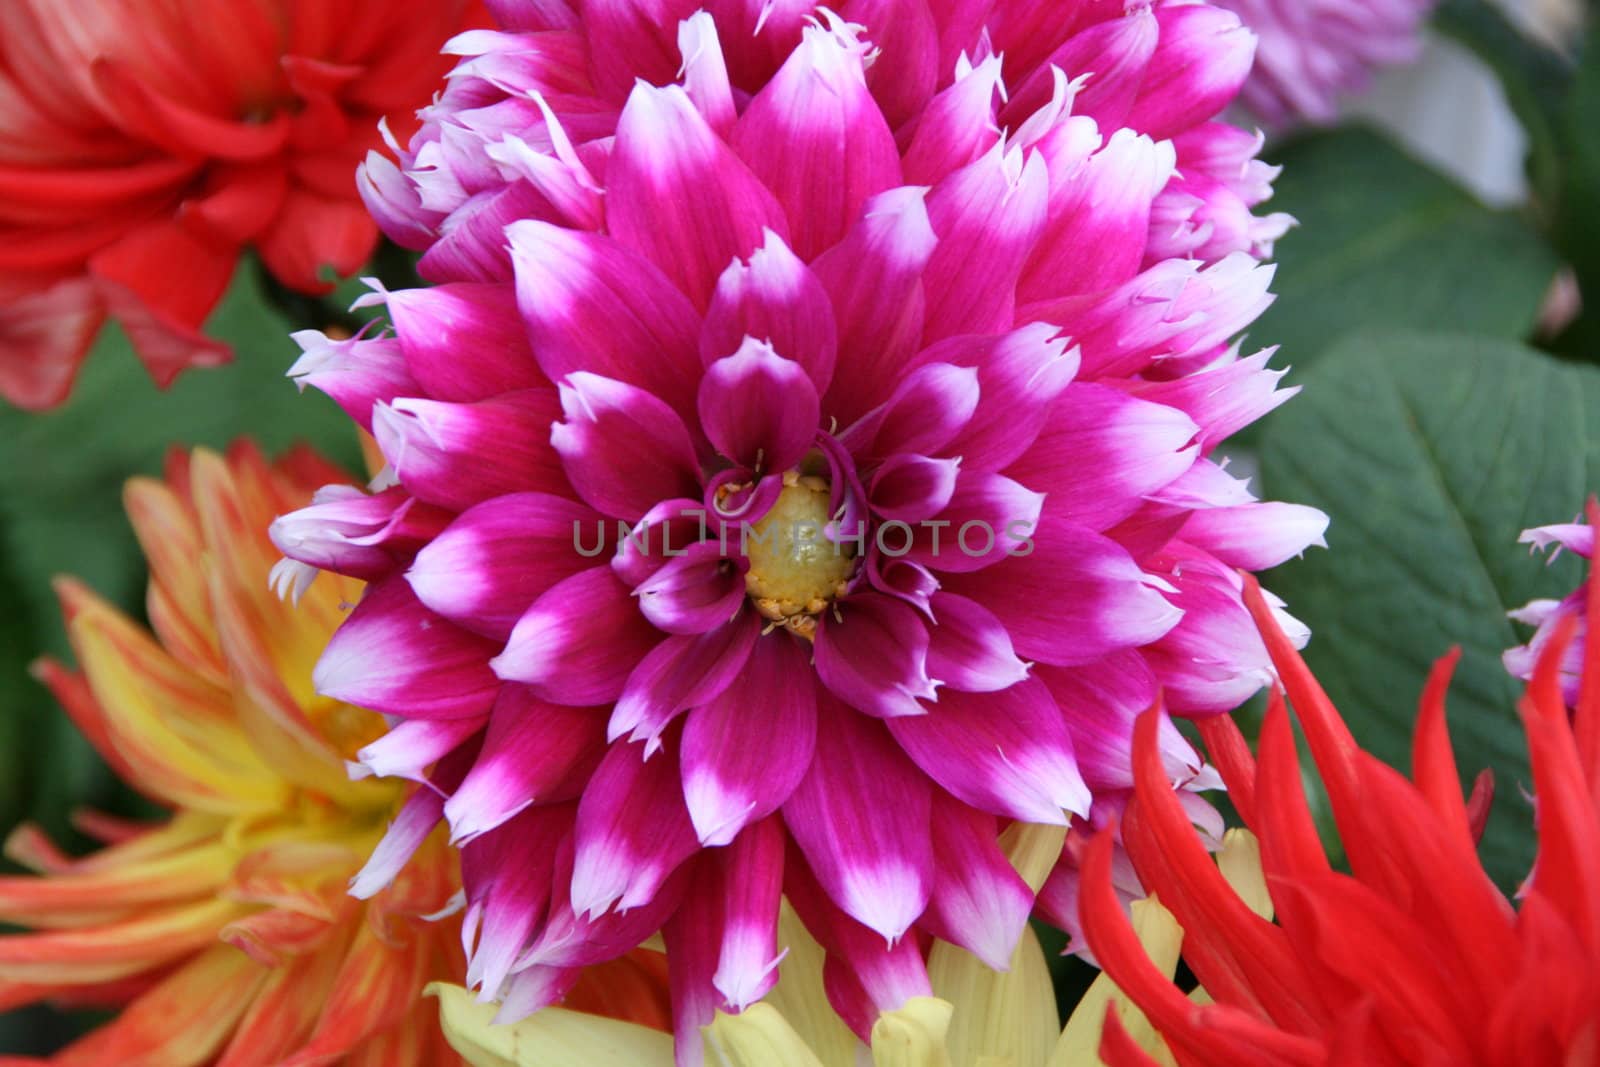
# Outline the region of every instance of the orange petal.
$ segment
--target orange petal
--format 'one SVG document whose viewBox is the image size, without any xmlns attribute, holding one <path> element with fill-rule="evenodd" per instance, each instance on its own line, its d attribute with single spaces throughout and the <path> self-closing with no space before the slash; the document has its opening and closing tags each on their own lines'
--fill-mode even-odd
<svg viewBox="0 0 1600 1067">
<path fill-rule="evenodd" d="M 133 478 L 124 486 L 123 503 L 150 568 L 151 583 L 147 599 L 147 613 L 163 644 L 176 659 L 214 685 L 226 687 L 227 677 L 210 615 L 205 586 L 204 547 L 193 511 L 172 487 L 150 478 Z"/>
<path fill-rule="evenodd" d="M 0 877 L 0 920 L 20 925 L 55 928 L 105 924 L 122 915 L 155 904 L 175 904 L 211 897 L 228 879 L 236 858 L 231 850 L 214 843 L 138 863 L 86 871 L 72 871 L 47 877 L 29 876 Z"/>
<path fill-rule="evenodd" d="M 25 982 L 64 984 L 98 983 L 114 980 L 180 957 L 212 944 L 219 929 L 241 912 L 239 906 L 229 901 L 208 900 L 94 928 L 0 936 L 0 979 Z"/>
<path fill-rule="evenodd" d="M 285 1061 L 282 1067 L 313 1067 L 351 1050 L 374 1035 L 399 1023 L 418 1003 L 426 980 L 431 947 L 424 938 L 414 938 L 409 945 L 396 949 L 380 940 L 370 924 L 361 924 L 310 1042 L 295 1056 Z"/>
<path fill-rule="evenodd" d="M 216 1067 L 267 1067 L 278 1064 L 299 1050 L 310 1036 L 328 998 L 344 959 L 349 939 L 341 936 L 318 952 L 289 961 L 272 971 L 242 1019 Z"/>
</svg>

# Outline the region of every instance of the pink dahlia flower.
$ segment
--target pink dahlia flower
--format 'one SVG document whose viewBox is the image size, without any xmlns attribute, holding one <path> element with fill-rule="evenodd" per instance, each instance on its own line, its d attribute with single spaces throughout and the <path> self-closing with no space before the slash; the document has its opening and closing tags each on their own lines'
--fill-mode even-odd
<svg viewBox="0 0 1600 1067">
<path fill-rule="evenodd" d="M 1509 614 L 1512 619 L 1535 627 L 1535 632 L 1527 644 L 1507 650 L 1502 657 L 1505 668 L 1519 680 L 1530 681 L 1539 658 L 1555 636 L 1563 620 L 1569 616 L 1577 618 L 1575 637 L 1569 645 L 1559 671 L 1565 700 L 1569 707 L 1576 707 L 1587 640 L 1587 620 L 1591 604 L 1591 580 L 1586 578 L 1573 592 L 1561 600 L 1543 599 L 1533 601 Z M 1518 541 L 1533 546 L 1533 551 L 1554 548 L 1551 559 L 1563 549 L 1571 551 L 1585 559 L 1594 559 L 1594 529 L 1600 515 L 1592 499 L 1586 507 L 1587 523 L 1576 522 L 1533 528 L 1523 532 Z"/>
<path fill-rule="evenodd" d="M 1338 118 L 1340 96 L 1365 89 L 1375 69 L 1414 61 L 1421 50 L 1421 25 L 1436 0 L 1214 0 L 1217 5 L 1235 12 L 1259 38 L 1255 64 L 1240 98 L 1257 115 L 1275 127 L 1297 122 L 1330 123 Z"/>
<path fill-rule="evenodd" d="M 457 38 L 460 66 L 397 167 L 374 156 L 363 177 L 370 204 L 391 234 L 419 249 L 430 288 L 382 293 L 394 334 L 337 341 L 305 333 L 296 377 L 327 392 L 373 434 L 390 466 L 371 492 L 334 486 L 272 528 L 291 587 L 323 567 L 371 582 L 317 667 L 320 691 L 394 716 L 395 729 L 360 754 L 365 772 L 430 779 L 356 888 L 375 890 L 442 815 L 463 849 L 471 982 L 515 1017 L 559 998 L 579 968 L 664 931 L 681 1034 L 762 996 L 776 976 L 779 894 L 786 895 L 831 954 L 829 995 L 863 1035 L 878 1010 L 929 990 L 920 946 L 933 933 L 1004 967 L 1036 899 L 996 843 L 1003 827 L 1092 819 L 1131 787 L 1131 724 L 1161 688 L 1181 715 L 1226 712 L 1272 677 L 1234 568 L 1266 568 L 1320 541 L 1326 518 L 1311 509 L 1259 501 L 1212 456 L 1219 441 L 1284 401 L 1279 372 L 1229 343 L 1270 301 L 1258 255 L 1285 223 L 1249 211 L 1269 191 L 1254 137 L 1213 120 L 1245 77 L 1253 40 L 1232 15 L 1203 4 L 956 5 L 870 0 L 833 13 L 735 0 L 705 10 L 551 0 L 495 4 L 504 29 Z M 1200 761 L 1174 730 L 1167 745 L 1175 783 L 1204 784 Z"/>
</svg>

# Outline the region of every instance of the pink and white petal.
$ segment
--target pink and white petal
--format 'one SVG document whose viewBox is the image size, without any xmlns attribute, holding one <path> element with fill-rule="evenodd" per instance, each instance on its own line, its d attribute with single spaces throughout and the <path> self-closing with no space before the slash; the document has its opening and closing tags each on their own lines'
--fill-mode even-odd
<svg viewBox="0 0 1600 1067">
<path fill-rule="evenodd" d="M 1058 397 L 1069 387 L 1079 367 L 1079 354 L 1057 330 L 1047 324 L 1032 324 L 997 336 L 953 338 L 927 349 L 919 358 L 975 368 L 978 372 L 979 399 L 972 418 L 944 449 L 962 457 L 965 468 L 972 471 L 998 471 L 1025 453 L 1043 428 Z"/>
<path fill-rule="evenodd" d="M 618 121 L 615 146 L 607 168 L 606 223 L 612 236 L 654 262 L 702 312 L 707 307 L 719 277 L 732 260 L 746 257 L 763 244 L 766 229 L 786 237 L 788 229 L 783 210 L 761 182 L 708 125 L 686 93 L 677 86 L 660 87 L 636 83 Z"/>
<path fill-rule="evenodd" d="M 1131 4 L 1122 17 L 1111 18 L 1088 27 L 1066 39 L 1043 64 L 1017 85 L 1001 115 L 1002 123 L 1014 127 L 1049 102 L 1055 90 L 1056 68 L 1069 79 L 1087 78 L 1084 85 L 1074 96 L 1072 112 L 1093 118 L 1101 130 L 1111 130 L 1127 125 L 1126 119 L 1137 98 L 1159 40 L 1159 24 L 1149 4 Z"/>
<path fill-rule="evenodd" d="M 731 1008 L 738 1012 L 764 997 L 778 980 L 778 965 L 787 950 L 780 951 L 777 944 L 787 838 L 781 818 L 774 815 L 745 827 L 726 849 L 713 855 L 721 868 L 725 905 L 720 953 L 712 983 Z"/>
<path fill-rule="evenodd" d="M 1198 425 L 1201 448 L 1207 452 L 1237 431 L 1251 424 L 1295 395 L 1299 388 L 1277 389 L 1278 384 L 1287 371 L 1268 369 L 1266 365 L 1277 349 L 1269 349 L 1246 358 L 1231 360 L 1216 368 L 1166 381 L 1133 383 L 1132 390 L 1136 397 L 1182 410 Z"/>
<path fill-rule="evenodd" d="M 665 402 L 638 386 L 584 372 L 567 375 L 560 387 L 560 402 L 566 419 L 551 428 L 550 441 L 578 495 L 602 514 L 632 522 L 638 519 L 663 500 L 699 496 L 699 469 L 692 440 L 682 420 Z"/>
<path fill-rule="evenodd" d="M 742 558 L 728 558 L 716 541 L 704 541 L 678 553 L 635 589 L 640 613 L 659 629 L 669 634 L 690 635 L 707 633 L 731 624 L 739 615 L 746 599 L 744 574 L 749 564 Z"/>
<path fill-rule="evenodd" d="M 461 870 L 468 911 L 463 922 L 463 941 L 468 955 L 467 985 L 480 987 L 488 996 L 499 994 L 516 961 L 545 916 L 552 893 L 552 862 L 565 844 L 569 850 L 576 803 L 528 807 L 499 827 L 461 845 Z"/>
<path fill-rule="evenodd" d="M 714 20 L 709 12 L 700 10 L 680 23 L 678 30 L 678 49 L 683 58 L 682 79 L 684 89 L 711 128 L 722 138 L 727 139 L 738 118 L 726 63 Z"/>
<path fill-rule="evenodd" d="M 583 526 L 600 521 L 593 511 L 581 503 L 541 493 L 515 493 L 488 500 L 467 510 L 420 552 L 405 575 L 416 595 L 428 608 L 474 631 L 505 641 L 524 612 L 545 590 L 591 565 L 574 547 Z"/>
<path fill-rule="evenodd" d="M 674 1033 L 694 1037 L 674 1042 L 675 1067 L 704 1067 L 706 1042 L 700 1038 L 701 1028 L 711 1024 L 722 1001 L 713 979 L 720 954 L 725 912 L 723 873 L 714 854 L 703 852 L 687 865 L 687 887 L 683 904 L 670 915 L 661 931 L 666 954 Z"/>
<path fill-rule="evenodd" d="M 500 679 L 528 684 L 542 698 L 562 705 L 595 705 L 608 703 L 620 697 L 631 672 L 663 637 L 639 612 L 630 592 L 606 565 L 584 570 L 552 586 L 535 601 L 517 623 L 503 651 L 488 664 Z"/>
<path fill-rule="evenodd" d="M 1251 72 L 1257 40 L 1234 11 L 1211 5 L 1168 5 L 1154 11 L 1160 34 L 1134 103 L 1125 120 L 1127 125 L 1158 139 L 1169 138 L 1193 128 L 1218 115 L 1235 98 Z"/>
<path fill-rule="evenodd" d="M 331 638 L 313 672 L 313 685 L 319 694 L 382 713 L 416 718 L 459 719 L 486 715 L 500 685 L 489 665 L 497 645 L 453 624 L 422 606 L 403 577 L 395 576 L 368 588 L 361 602 Z"/>
<path fill-rule="evenodd" d="M 712 511 L 703 500 L 681 498 L 661 501 L 635 523 L 617 522 L 615 551 L 610 564 L 624 583 L 631 589 L 641 585 L 670 560 L 681 555 L 684 550 L 713 536 Z M 597 558 L 610 544 L 602 525 L 594 549 L 583 546 L 584 554 Z"/>
<path fill-rule="evenodd" d="M 369 899 L 391 884 L 438 823 L 442 813 L 443 797 L 430 789 L 417 789 L 404 804 L 366 863 L 352 880 L 349 889 L 350 895 L 361 900 Z"/>
<path fill-rule="evenodd" d="M 584 371 L 635 384 L 659 397 L 684 417 L 693 417 L 696 386 L 701 372 L 697 343 L 699 319 L 694 307 L 651 262 L 609 237 L 570 230 L 535 220 L 522 220 L 505 230 L 515 268 L 517 305 L 538 364 L 549 380 L 560 382 L 573 372 Z"/>
<path fill-rule="evenodd" d="M 567 495 L 571 492 L 558 455 L 550 447 L 541 431 L 561 417 L 556 390 L 542 388 L 516 392 L 465 405 L 417 398 L 398 398 L 391 404 L 377 403 L 372 411 L 372 431 L 380 449 L 402 485 L 418 499 L 459 512 L 501 494 L 530 490 Z"/>
<path fill-rule="evenodd" d="M 838 333 L 838 357 L 852 368 L 847 382 L 839 380 L 825 393 L 823 411 L 846 426 L 886 400 L 903 379 L 904 366 L 918 347 L 923 330 L 925 302 L 922 277 L 937 243 L 922 187 L 902 187 L 874 196 L 844 239 L 812 263 L 812 269 L 831 297 Z"/>
<path fill-rule="evenodd" d="M 871 40 L 880 53 L 866 72 L 867 83 L 890 126 L 896 129 L 918 114 L 931 97 L 942 71 L 939 59 L 939 27 L 927 0 L 846 0 L 838 12 L 846 21 L 869 27 Z"/>
<path fill-rule="evenodd" d="M 722 692 L 688 713 L 682 740 L 683 794 L 701 846 L 725 846 L 746 827 L 779 810 L 809 769 L 815 746 L 817 725 L 816 688 L 807 655 L 796 639 L 781 631 L 758 640 L 745 666 Z"/>
<path fill-rule="evenodd" d="M 449 512 L 419 502 L 399 486 L 373 494 L 348 485 L 328 485 L 316 491 L 309 506 L 275 518 L 267 531 L 274 545 L 288 557 L 314 567 L 368 580 L 387 577 L 447 526 L 452 517 Z"/>
<path fill-rule="evenodd" d="M 977 471 L 962 471 L 947 507 L 923 523 L 906 558 L 940 574 L 973 572 L 1005 561 L 1023 551 L 1039 525 L 1045 496 L 1003 475 Z"/>
<path fill-rule="evenodd" d="M 290 335 L 303 352 L 286 374 L 302 389 L 311 385 L 332 399 L 355 421 L 370 433 L 374 403 L 417 394 L 423 391 L 408 370 L 399 342 L 393 338 L 354 338 L 339 340 L 329 338 L 319 330 L 301 330 Z"/>
<path fill-rule="evenodd" d="M 1107 143 L 1067 177 L 1059 180 L 1053 167 L 1048 212 L 1050 223 L 1030 256 L 1018 286 L 1018 299 L 1025 303 L 1083 293 L 1098 292 L 1126 282 L 1140 271 L 1149 232 L 1152 202 L 1173 175 L 1176 162 L 1173 147 L 1125 128 L 1116 130 Z M 1085 256 L 1086 247 L 1096 252 Z"/>
<path fill-rule="evenodd" d="M 765 243 L 745 261 L 734 261 L 720 276 L 700 333 L 700 353 L 706 366 L 737 351 L 750 337 L 767 341 L 778 354 L 803 366 L 819 394 L 827 389 L 833 376 L 837 350 L 837 333 L 832 303 L 818 278 L 775 233 L 767 232 Z"/>
<path fill-rule="evenodd" d="M 1050 690 L 1066 722 L 1078 764 L 1087 784 L 1098 796 L 1105 792 L 1133 788 L 1132 737 L 1135 720 L 1155 703 L 1160 692 L 1158 680 L 1140 652 L 1126 651 L 1111 655 L 1096 663 L 1080 667 L 1037 666 L 1035 671 Z M 1174 781 L 1191 776 L 1202 765 L 1198 755 L 1173 725 L 1169 717 L 1163 716 L 1159 733 L 1163 764 Z"/>
<path fill-rule="evenodd" d="M 898 453 L 880 465 L 874 473 L 869 488 L 871 510 L 885 518 L 915 523 L 939 513 L 949 502 L 956 488 L 961 463 L 960 459 L 937 459 L 914 454 Z"/>
<path fill-rule="evenodd" d="M 605 750 L 605 718 L 595 709 L 560 706 L 541 701 L 522 685 L 504 685 L 492 711 L 483 746 L 471 769 L 444 806 L 444 815 L 451 827 L 452 843 L 459 845 L 500 827 L 532 803 L 547 805 L 575 799 Z"/>
<path fill-rule="evenodd" d="M 977 600 L 1005 623 L 1018 654 L 1030 660 L 1063 665 L 1085 664 L 1117 650 L 1148 644 L 1173 629 L 1183 614 L 1158 592 L 1158 580 L 1142 572 L 1127 551 L 1113 541 L 1059 518 L 1047 507 L 1030 543 L 1031 551 L 1023 550 L 977 575 L 951 574 L 944 579 L 948 590 Z"/>
<path fill-rule="evenodd" d="M 761 630 L 753 613 L 745 613 L 733 623 L 704 634 L 671 636 L 652 649 L 630 674 L 612 712 L 608 728 L 608 739 L 613 742 L 627 734 L 630 741 L 647 741 L 647 753 L 659 746 L 659 734 L 675 716 L 687 709 L 711 701 L 738 677 L 749 657 Z"/>
<path fill-rule="evenodd" d="M 1254 572 L 1269 569 L 1303 553 L 1309 547 L 1327 547 L 1324 535 L 1329 523 L 1328 515 L 1315 508 L 1289 503 L 1268 501 L 1227 508 L 1201 509 L 1191 514 L 1182 531 L 1183 541 L 1208 552 L 1227 565 Z"/>
<path fill-rule="evenodd" d="M 1108 529 L 1134 513 L 1147 495 L 1175 481 L 1195 464 L 1198 426 L 1180 409 L 1131 397 L 1122 391 L 1098 384 L 1077 382 L 1067 387 L 1032 447 L 1006 470 L 1008 475 L 1050 497 L 1053 514 L 1097 532 Z"/>
<path fill-rule="evenodd" d="M 1545 549 L 1554 544 L 1587 559 L 1594 557 L 1594 527 L 1581 523 L 1547 525 L 1522 531 L 1517 543 L 1532 545 L 1535 551 Z"/>
<path fill-rule="evenodd" d="M 809 772 L 783 807 L 783 819 L 827 899 L 852 918 L 892 942 L 901 938 L 926 907 L 934 877 L 933 845 L 929 829 L 932 786 L 904 755 L 881 724 L 819 691 L 816 751 Z"/>
<path fill-rule="evenodd" d="M 354 761 L 347 765 L 351 778 L 358 779 L 371 776 L 404 778 L 419 783 L 426 781 L 429 769 L 442 758 L 465 744 L 486 725 L 486 717 L 445 720 L 406 720 L 396 723 L 382 736 L 359 750 Z"/>
<path fill-rule="evenodd" d="M 815 15 L 815 6 L 808 0 L 712 0 L 706 6 L 723 34 L 725 55 L 733 84 L 747 96 L 757 92 L 772 79 L 784 61 L 799 44 L 803 29 Z"/>
<path fill-rule="evenodd" d="M 980 402 L 979 373 L 973 368 L 935 362 L 922 364 L 899 382 L 885 404 L 878 407 L 845 432 L 842 440 L 859 460 L 891 456 L 902 453 L 923 454 L 940 452 L 974 416 Z"/>
<path fill-rule="evenodd" d="M 929 906 L 920 924 L 941 940 L 963 947 L 996 971 L 1008 971 L 1016 945 L 1026 926 L 1034 903 L 1034 894 L 998 846 L 998 819 L 941 793 L 935 793 L 933 833 L 937 844 L 936 878 Z"/>
<path fill-rule="evenodd" d="M 611 100 L 623 100 L 639 78 L 662 86 L 672 81 L 680 65 L 675 36 L 679 24 L 694 12 L 697 5 L 689 0 L 593 0 L 581 5 L 583 35 L 589 41 L 590 57 L 589 67 L 598 95 Z"/>
<path fill-rule="evenodd" d="M 958 799 L 984 812 L 1035 823 L 1065 825 L 1068 812 L 1080 815 L 1088 813 L 1091 796 L 1079 772 L 1065 723 L 1048 689 L 1034 678 L 994 693 L 947 692 L 926 716 L 889 720 L 889 730 L 904 751 L 923 771 Z"/>
<path fill-rule="evenodd" d="M 815 441 L 820 415 L 820 403 L 814 382 L 800 363 L 783 357 L 768 343 L 747 337 L 736 352 L 711 363 L 699 387 L 698 404 L 701 424 L 708 439 L 721 455 L 752 470 L 784 471 L 798 463 Z"/>
<path fill-rule="evenodd" d="M 505 284 L 454 283 L 384 293 L 384 298 L 411 376 L 421 385 L 427 396 L 449 402 L 474 402 L 504 393 L 546 385 L 518 313 L 515 288 Z"/>
<path fill-rule="evenodd" d="M 678 753 L 672 744 L 647 760 L 643 745 L 623 742 L 611 745 L 587 786 L 579 803 L 575 833 L 576 847 L 572 885 L 572 911 L 593 918 L 614 909 L 622 913 L 650 902 L 671 873 L 700 847 L 683 800 Z"/>
<path fill-rule="evenodd" d="M 990 333 L 1012 326 L 1018 277 L 1044 226 L 1049 181 L 1043 159 L 999 144 L 987 154 L 941 181 L 928 195 L 928 215 L 939 241 L 923 275 L 927 306 L 922 337 L 924 345 L 962 333 Z"/>
<path fill-rule="evenodd" d="M 931 594 L 930 605 L 936 624 L 929 630 L 928 672 L 951 688 L 971 692 L 991 692 L 1005 689 L 1028 677 L 1028 666 L 1015 653 L 1009 634 L 998 618 L 974 600 L 941 591 Z"/>
<path fill-rule="evenodd" d="M 872 717 L 922 716 L 927 710 L 918 699 L 934 700 L 937 682 L 928 676 L 926 662 L 929 641 L 927 624 L 914 609 L 896 599 L 870 592 L 837 602 L 837 617 L 823 617 L 815 634 L 814 656 L 817 675 L 826 688 L 844 704 Z"/>
<path fill-rule="evenodd" d="M 920 115 L 902 162 L 907 184 L 932 186 L 952 172 L 969 164 L 991 150 L 1000 139 L 995 112 L 997 92 L 1001 89 L 1001 56 L 993 55 L 964 70 L 958 69 L 956 81 L 936 95 Z"/>
<path fill-rule="evenodd" d="M 854 29 L 839 19 L 805 26 L 800 43 L 773 78 L 747 105 L 733 133 L 732 146 L 765 186 L 773 192 L 788 217 L 792 247 L 803 260 L 811 260 L 841 240 L 870 198 L 901 183 L 900 157 L 891 130 L 867 88 L 863 65 L 870 46 L 856 38 Z"/>
</svg>

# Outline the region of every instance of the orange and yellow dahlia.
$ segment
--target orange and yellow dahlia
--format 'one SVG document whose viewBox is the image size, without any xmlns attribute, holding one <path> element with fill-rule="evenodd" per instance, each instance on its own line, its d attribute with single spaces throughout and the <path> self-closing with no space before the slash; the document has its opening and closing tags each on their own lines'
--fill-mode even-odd
<svg viewBox="0 0 1600 1067">
<path fill-rule="evenodd" d="M 38 874 L 0 878 L 0 921 L 31 929 L 0 938 L 0 1010 L 44 999 L 121 1008 L 115 1019 L 55 1055 L 56 1064 L 173 1067 L 264 1064 L 443 1065 L 458 1063 L 421 992 L 429 980 L 457 978 L 464 970 L 458 919 L 428 920 L 449 907 L 459 886 L 457 863 L 441 833 L 431 836 L 395 882 L 365 902 L 347 896 L 347 886 L 374 848 L 410 786 L 395 780 L 350 780 L 345 761 L 385 728 L 379 715 L 313 694 L 310 668 L 360 584 L 329 576 L 292 608 L 272 596 L 267 577 L 276 555 L 263 532 L 274 515 L 306 503 L 312 488 L 340 474 L 306 450 L 272 464 L 245 442 L 227 452 L 173 453 L 164 480 L 136 479 L 127 486 L 126 505 L 152 570 L 147 605 L 152 633 L 78 582 L 65 578 L 57 584 L 79 670 L 45 660 L 36 669 L 105 760 L 139 791 L 173 812 L 163 823 L 147 826 L 90 814 L 81 823 L 106 846 L 85 858 L 66 857 L 31 827 L 13 833 L 8 853 Z"/>
</svg>

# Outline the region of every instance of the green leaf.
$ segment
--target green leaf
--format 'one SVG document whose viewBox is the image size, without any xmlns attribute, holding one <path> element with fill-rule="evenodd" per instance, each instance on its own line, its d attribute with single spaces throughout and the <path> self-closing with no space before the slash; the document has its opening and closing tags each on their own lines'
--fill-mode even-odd
<svg viewBox="0 0 1600 1067">
<path fill-rule="evenodd" d="M 119 330 L 109 328 L 91 353 L 70 402 L 45 415 L 0 409 L 0 434 L 9 460 L 0 464 L 0 542 L 16 589 L 1 599 L 20 621 L 18 639 L 0 663 L 7 700 L 0 707 L 0 731 L 9 751 L 25 754 L 26 812 L 56 834 L 64 833 L 67 809 L 109 800 L 115 783 L 45 692 L 23 674 L 26 663 L 40 654 L 66 656 L 68 649 L 50 585 L 54 574 L 72 574 L 137 616 L 142 612 L 145 571 L 142 557 L 121 507 L 122 485 L 133 474 L 159 475 L 169 446 L 223 447 L 240 435 L 252 436 L 271 453 L 306 439 L 353 470 L 360 470 L 356 432 L 347 418 L 321 394 L 302 395 L 283 375 L 297 354 L 288 323 L 267 306 L 257 288 L 254 270 L 241 269 L 223 304 L 208 323 L 208 332 L 235 346 L 236 362 L 223 368 L 189 370 L 166 392 L 155 388 Z"/>
<path fill-rule="evenodd" d="M 1416 703 L 1432 661 L 1458 643 L 1464 655 L 1449 697 L 1450 724 L 1464 776 L 1492 766 L 1496 776 L 1496 800 L 1481 854 L 1500 884 L 1508 888 L 1527 872 L 1533 853 L 1532 813 L 1522 793 L 1532 785 L 1515 704 L 1521 688 L 1500 666 L 1501 651 L 1526 640 L 1526 629 L 1507 620 L 1506 612 L 1536 598 L 1565 596 L 1582 577 L 1578 562 L 1567 556 L 1548 566 L 1515 542 L 1522 528 L 1571 520 L 1600 479 L 1600 371 L 1560 362 L 1519 346 L 1490 339 L 1389 331 L 1350 337 L 1300 379 L 1305 391 L 1270 424 L 1262 444 L 1262 481 L 1274 497 L 1320 506 L 1331 515 L 1330 549 L 1277 569 L 1266 581 L 1313 630 L 1306 658 L 1364 746 L 1394 765 L 1408 767 Z"/>
<path fill-rule="evenodd" d="M 1284 168 L 1271 207 L 1294 214 L 1301 225 L 1278 243 L 1277 303 L 1249 331 L 1251 346 L 1282 344 L 1281 362 L 1303 367 L 1354 328 L 1449 329 L 1521 340 L 1531 332 L 1543 297 L 1558 265 L 1546 243 L 1514 214 L 1493 211 L 1374 132 L 1353 128 L 1306 136 L 1270 153 Z"/>
</svg>

